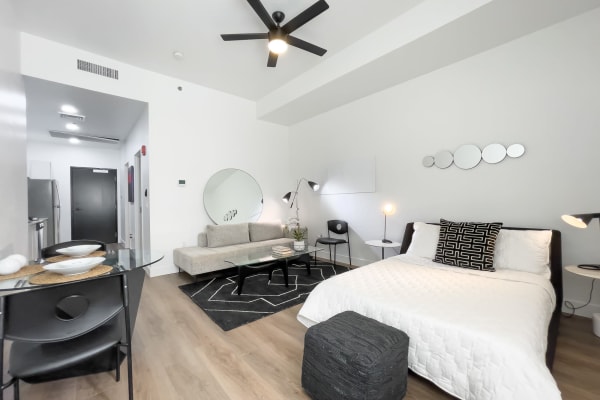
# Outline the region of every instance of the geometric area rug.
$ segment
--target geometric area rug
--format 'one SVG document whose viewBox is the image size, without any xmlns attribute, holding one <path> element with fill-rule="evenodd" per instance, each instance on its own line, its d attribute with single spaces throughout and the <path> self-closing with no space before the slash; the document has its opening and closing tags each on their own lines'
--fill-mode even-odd
<svg viewBox="0 0 600 400">
<path fill-rule="evenodd" d="M 274 269 L 272 281 L 268 283 L 268 271 L 249 276 L 245 278 L 242 294 L 237 296 L 237 275 L 216 278 L 209 280 L 196 282 L 179 286 L 182 291 L 212 319 L 222 330 L 227 331 L 283 310 L 303 302 L 308 295 L 317 284 L 330 277 L 348 271 L 346 267 L 337 266 L 324 262 L 317 262 L 316 267 L 311 259 L 311 275 L 307 275 L 305 265 L 291 263 L 288 267 L 288 278 L 289 287 L 285 287 L 282 269 Z"/>
</svg>

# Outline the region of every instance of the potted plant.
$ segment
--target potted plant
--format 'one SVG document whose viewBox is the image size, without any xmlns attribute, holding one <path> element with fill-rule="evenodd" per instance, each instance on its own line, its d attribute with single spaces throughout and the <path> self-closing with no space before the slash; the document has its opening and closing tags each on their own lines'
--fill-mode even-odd
<svg viewBox="0 0 600 400">
<path fill-rule="evenodd" d="M 307 231 L 303 229 L 298 225 L 291 231 L 292 235 L 292 236 L 295 240 L 293 246 L 294 244 L 294 250 L 300 251 L 304 250 L 305 246 L 305 242 L 304 241 L 306 232 Z"/>
</svg>

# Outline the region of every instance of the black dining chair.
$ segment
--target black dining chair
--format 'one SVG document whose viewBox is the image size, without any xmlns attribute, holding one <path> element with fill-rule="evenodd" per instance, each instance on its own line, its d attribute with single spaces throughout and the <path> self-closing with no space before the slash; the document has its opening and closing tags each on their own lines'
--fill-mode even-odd
<svg viewBox="0 0 600 400">
<path fill-rule="evenodd" d="M 329 246 L 330 260 L 331 262 L 331 246 L 334 246 L 333 264 L 336 265 L 337 245 L 343 244 L 347 244 L 348 248 L 348 254 L 349 258 L 350 266 L 352 265 L 351 260 L 350 244 L 349 235 L 349 231 L 348 222 L 341 220 L 327 220 L 328 233 L 328 237 L 323 237 L 317 238 L 315 245 L 316 247 L 318 243 Z M 333 233 L 335 236 L 331 237 Z M 345 235 L 345 239 L 343 238 Z"/>
<path fill-rule="evenodd" d="M 70 247 L 80 245 L 100 245 L 99 250 L 106 251 L 106 244 L 103 242 L 95 240 L 80 239 L 78 240 L 73 240 L 59 243 L 46 247 L 41 250 L 41 255 L 43 259 L 59 255 L 61 254 L 56 251 L 63 248 Z"/>
<path fill-rule="evenodd" d="M 17 292 L 0 298 L 0 310 L 2 314 L 0 321 L 0 377 L 4 371 L 4 339 L 13 341 L 8 359 L 8 373 L 12 379 L 1 386 L 0 399 L 4 390 L 13 384 L 15 400 L 19 400 L 19 380 L 34 383 L 45 380 L 37 380 L 70 369 L 78 369 L 87 362 L 110 352 L 116 374 L 116 380 L 120 381 L 120 366 L 123 348 L 127 359 L 129 400 L 133 400 L 133 383 L 131 338 L 145 274 L 143 268 L 64 284 L 48 286 L 23 292 Z"/>
</svg>

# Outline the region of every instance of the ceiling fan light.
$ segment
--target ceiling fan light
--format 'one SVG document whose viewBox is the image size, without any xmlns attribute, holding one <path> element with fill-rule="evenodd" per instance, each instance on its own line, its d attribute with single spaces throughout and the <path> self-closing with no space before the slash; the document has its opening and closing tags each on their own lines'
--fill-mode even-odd
<svg viewBox="0 0 600 400">
<path fill-rule="evenodd" d="M 269 49 L 272 53 L 276 54 L 280 54 L 284 53 L 287 49 L 288 48 L 288 44 L 282 39 L 277 38 L 269 41 L 268 46 Z"/>
</svg>

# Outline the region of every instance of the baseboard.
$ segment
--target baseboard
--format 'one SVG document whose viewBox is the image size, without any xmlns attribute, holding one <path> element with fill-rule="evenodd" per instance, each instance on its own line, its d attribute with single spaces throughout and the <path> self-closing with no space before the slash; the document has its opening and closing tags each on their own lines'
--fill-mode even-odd
<svg viewBox="0 0 600 400">
<path fill-rule="evenodd" d="M 175 273 L 179 272 L 178 268 L 173 265 L 169 265 L 168 263 L 157 263 L 146 267 L 146 271 L 149 277 L 153 278 L 154 277 Z"/>
<path fill-rule="evenodd" d="M 364 266 L 370 264 L 374 262 L 373 260 L 355 259 L 356 258 L 352 257 L 352 267 L 357 267 Z M 338 256 L 336 259 L 336 264 L 337 264 L 348 267 L 350 266 L 349 259 L 347 256 L 343 257 Z M 317 257 L 317 261 L 328 262 L 334 263 L 332 258 L 331 262 L 328 257 Z"/>
<path fill-rule="evenodd" d="M 591 303 L 584 306 L 585 302 L 576 300 L 566 299 L 565 300 L 562 305 L 562 309 L 563 313 L 568 314 L 572 314 L 573 310 L 565 305 L 565 302 L 570 302 L 575 308 L 582 307 L 575 310 L 575 315 L 583 316 L 591 319 L 593 313 L 600 313 L 600 304 Z"/>
</svg>

